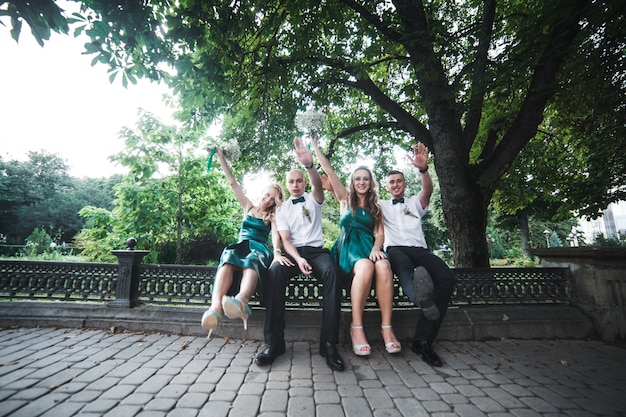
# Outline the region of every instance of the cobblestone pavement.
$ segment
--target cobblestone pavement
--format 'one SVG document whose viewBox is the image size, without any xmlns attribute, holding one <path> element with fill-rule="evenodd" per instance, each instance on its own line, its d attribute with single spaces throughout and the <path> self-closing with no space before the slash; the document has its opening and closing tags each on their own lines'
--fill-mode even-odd
<svg viewBox="0 0 626 417">
<path fill-rule="evenodd" d="M 349 363 L 346 372 L 333 372 L 327 367 L 314 342 L 288 343 L 287 353 L 279 357 L 271 367 L 261 368 L 253 363 L 254 354 L 262 349 L 262 342 L 156 334 L 114 333 L 100 330 L 15 328 L 0 330 L 0 416 L 114 416 L 194 417 L 198 416 L 263 417 L 286 416 L 354 417 L 373 416 L 488 416 L 492 417 L 509 416 L 626 416 L 626 348 L 597 341 L 548 340 L 544 341 L 438 342 L 435 348 L 445 361 L 443 368 L 431 368 L 405 345 L 402 353 L 395 355 L 384 353 L 381 346 L 374 346 L 370 359 L 356 357 L 342 347 L 342 355 Z"/>
</svg>

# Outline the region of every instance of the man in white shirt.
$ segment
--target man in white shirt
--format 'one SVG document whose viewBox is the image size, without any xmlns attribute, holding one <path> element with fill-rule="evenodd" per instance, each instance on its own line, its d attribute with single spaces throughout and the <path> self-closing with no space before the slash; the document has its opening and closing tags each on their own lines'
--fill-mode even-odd
<svg viewBox="0 0 626 417">
<path fill-rule="evenodd" d="M 336 346 L 339 339 L 339 324 L 341 300 L 341 286 L 338 280 L 337 268 L 328 250 L 323 247 L 322 222 L 322 205 L 324 201 L 324 194 L 321 177 L 314 167 L 312 153 L 296 138 L 295 143 L 297 159 L 305 167 L 311 182 L 311 193 L 305 193 L 307 183 L 301 170 L 293 170 L 287 173 L 286 184 L 291 197 L 283 203 L 276 216 L 277 229 L 281 237 L 283 251 L 275 248 L 275 259 L 270 267 L 265 294 L 266 316 L 264 328 L 265 349 L 255 357 L 256 365 L 265 366 L 271 364 L 277 357 L 285 352 L 284 332 L 285 328 L 285 289 L 289 280 L 298 275 L 313 275 L 323 283 L 323 319 L 320 336 L 320 355 L 326 358 L 327 365 L 334 370 L 343 371 L 345 366 Z"/>
<path fill-rule="evenodd" d="M 392 200 L 380 200 L 383 212 L 385 232 L 385 249 L 390 259 L 393 272 L 397 276 L 405 294 L 417 306 L 423 308 L 423 313 L 418 320 L 412 342 L 412 351 L 421 355 L 423 360 L 432 366 L 442 366 L 441 358 L 435 353 L 432 344 L 437 335 L 453 293 L 455 280 L 455 275 L 445 262 L 428 250 L 422 227 L 422 218 L 427 213 L 433 189 L 432 180 L 428 172 L 428 149 L 420 142 L 414 149 L 414 155 L 408 157 L 413 165 L 420 170 L 422 187 L 418 195 L 406 198 L 404 194 L 407 186 L 403 173 L 399 171 L 389 171 L 386 180 L 386 187 L 390 193 Z"/>
</svg>

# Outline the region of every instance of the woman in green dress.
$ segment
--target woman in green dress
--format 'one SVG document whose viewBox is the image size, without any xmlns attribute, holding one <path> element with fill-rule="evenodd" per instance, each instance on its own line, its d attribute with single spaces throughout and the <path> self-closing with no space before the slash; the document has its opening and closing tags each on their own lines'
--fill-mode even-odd
<svg viewBox="0 0 626 417">
<path fill-rule="evenodd" d="M 209 336 L 218 326 L 224 314 L 231 319 L 243 319 L 244 329 L 247 329 L 247 320 L 251 313 L 248 303 L 259 282 L 263 280 L 272 260 L 272 256 L 267 244 L 270 231 L 272 235 L 272 243 L 274 248 L 279 248 L 280 238 L 276 230 L 275 215 L 276 209 L 283 202 L 283 192 L 281 187 L 277 184 L 270 185 L 264 189 L 259 203 L 256 207 L 244 193 L 226 162 L 222 150 L 218 149 L 216 153 L 219 161 L 232 188 L 238 201 L 243 206 L 244 218 L 242 222 L 238 241 L 227 246 L 222 253 L 215 278 L 212 295 L 212 303 L 210 307 L 203 315 L 201 323 L 202 327 L 209 330 Z M 234 297 L 227 294 L 233 286 L 235 274 L 241 272 L 241 279 L 238 292 Z M 259 288 L 263 287 L 262 282 Z"/>
<path fill-rule="evenodd" d="M 364 307 L 374 281 L 376 295 L 381 313 L 381 331 L 387 352 L 396 353 L 401 351 L 401 346 L 393 331 L 391 323 L 393 300 L 393 275 L 387 255 L 383 250 L 384 234 L 382 211 L 379 205 L 375 181 L 371 172 L 367 167 L 359 167 L 351 174 L 349 190 L 342 184 L 325 155 L 321 152 L 316 137 L 311 135 L 311 144 L 322 167 L 328 176 L 324 187 L 330 190 L 340 203 L 342 215 L 340 221 L 340 234 L 330 253 L 338 264 L 341 274 L 351 280 L 350 295 L 352 306 L 352 321 L 350 330 L 353 352 L 359 356 L 367 356 L 371 354 L 371 347 L 367 341 L 363 325 L 363 315 Z"/>
</svg>

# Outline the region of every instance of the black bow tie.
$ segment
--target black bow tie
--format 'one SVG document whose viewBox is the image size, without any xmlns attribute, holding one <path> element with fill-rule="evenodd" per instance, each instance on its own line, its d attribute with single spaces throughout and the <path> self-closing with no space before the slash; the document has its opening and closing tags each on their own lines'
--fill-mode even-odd
<svg viewBox="0 0 626 417">
<path fill-rule="evenodd" d="M 405 198 L 400 198 L 398 199 L 393 199 L 392 202 L 393 205 L 400 203 L 404 203 Z"/>
<path fill-rule="evenodd" d="M 301 196 L 301 197 L 293 199 L 292 198 L 292 203 L 295 204 L 300 203 L 304 203 L 305 201 L 305 200 L 304 196 Z"/>
</svg>

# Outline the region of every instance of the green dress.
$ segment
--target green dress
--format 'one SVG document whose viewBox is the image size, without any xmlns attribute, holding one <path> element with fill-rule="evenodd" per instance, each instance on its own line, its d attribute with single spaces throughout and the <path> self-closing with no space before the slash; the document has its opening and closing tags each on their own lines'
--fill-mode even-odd
<svg viewBox="0 0 626 417">
<path fill-rule="evenodd" d="M 354 215 L 348 207 L 344 212 L 340 220 L 340 233 L 331 250 L 331 254 L 343 275 L 348 275 L 351 271 L 356 262 L 363 258 L 368 259 L 374 244 L 374 219 L 368 211 L 359 207 Z"/>
<path fill-rule="evenodd" d="M 259 277 L 259 285 L 257 285 L 257 289 L 265 287 L 261 283 L 266 277 L 267 270 L 272 260 L 270 251 L 267 245 L 269 234 L 271 230 L 271 224 L 267 224 L 261 219 L 251 216 L 247 214 L 242 222 L 238 241 L 229 245 L 223 250 L 218 268 L 227 263 L 243 269 L 254 269 Z"/>
</svg>

